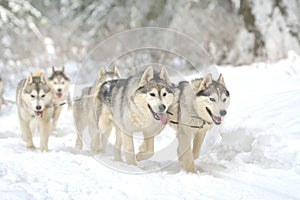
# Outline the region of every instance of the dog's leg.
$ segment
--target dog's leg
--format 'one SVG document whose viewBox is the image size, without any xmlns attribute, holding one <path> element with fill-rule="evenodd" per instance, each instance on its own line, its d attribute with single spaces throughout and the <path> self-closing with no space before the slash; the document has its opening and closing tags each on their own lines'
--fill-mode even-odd
<svg viewBox="0 0 300 200">
<path fill-rule="evenodd" d="M 49 135 L 51 128 L 50 118 L 47 120 L 44 119 L 41 123 L 40 130 L 40 149 L 43 153 L 43 151 L 48 151 L 48 143 Z"/>
<path fill-rule="evenodd" d="M 91 138 L 91 147 L 94 152 L 98 152 L 103 150 L 102 141 L 100 140 L 102 140 L 100 136 L 100 131 L 97 127 L 96 119 L 93 117 L 91 117 L 88 123 L 88 127 Z"/>
<path fill-rule="evenodd" d="M 90 132 L 91 140 L 91 147 L 92 151 L 97 152 L 98 152 L 102 149 L 99 149 L 99 146 L 100 136 L 98 131 L 94 131 L 96 132 Z"/>
<path fill-rule="evenodd" d="M 116 135 L 116 139 L 114 149 L 114 160 L 118 161 L 122 161 L 121 153 L 122 141 L 121 132 L 119 128 L 117 126 L 115 131 Z"/>
<path fill-rule="evenodd" d="M 62 110 L 62 108 L 63 107 L 59 106 L 54 109 L 53 118 L 53 123 L 52 121 L 53 125 L 52 130 L 55 131 L 57 126 L 57 124 L 60 114 Z"/>
<path fill-rule="evenodd" d="M 102 147 L 105 152 L 106 146 L 107 148 L 108 139 L 111 133 L 112 129 L 113 126 L 112 121 L 108 121 L 107 120 L 106 125 L 104 128 L 102 124 L 102 128 L 101 133 L 103 133 L 102 136 Z M 117 133 L 117 130 L 116 131 Z"/>
<path fill-rule="evenodd" d="M 101 115 L 100 116 L 98 122 L 98 127 L 100 131 L 101 135 L 101 143 L 103 150 L 104 152 L 107 146 L 108 139 L 112 130 L 113 126 L 113 122 L 110 117 L 106 117 L 108 116 L 104 113 Z"/>
<path fill-rule="evenodd" d="M 84 122 L 82 121 L 86 119 L 78 119 L 76 120 L 76 114 L 75 116 L 75 122 L 76 122 L 75 127 L 77 135 L 76 138 L 76 147 L 82 150 L 83 146 L 83 141 L 82 143 L 83 137 L 82 139 L 83 135 L 84 126 L 83 124 Z"/>
<path fill-rule="evenodd" d="M 29 148 L 35 148 L 34 143 L 33 145 L 32 134 L 30 127 L 30 122 L 28 121 L 24 121 L 20 118 L 19 117 L 21 132 L 22 130 L 22 138 L 26 143 L 26 147 Z"/>
<path fill-rule="evenodd" d="M 191 146 L 191 135 L 190 133 L 186 133 L 181 130 L 182 131 L 179 131 L 177 135 L 178 141 L 178 147 L 177 151 L 179 159 L 183 162 L 184 167 L 187 172 L 189 172 L 196 173 L 192 151 Z"/>
<path fill-rule="evenodd" d="M 134 151 L 133 136 L 128 134 L 129 133 L 123 133 L 125 132 L 121 131 L 122 135 L 122 139 L 124 144 L 124 149 L 127 163 L 132 165 L 136 165 L 135 155 Z"/>
<path fill-rule="evenodd" d="M 141 151 L 137 154 L 136 159 L 137 157 L 137 161 L 145 160 L 151 158 L 154 154 L 154 138 L 153 136 L 149 137 L 147 137 L 147 134 L 144 134 L 144 141 L 142 145 L 141 145 L 139 149 Z"/>
<path fill-rule="evenodd" d="M 199 157 L 200 152 L 201 148 L 202 145 L 206 134 L 206 130 L 203 129 L 199 131 L 195 136 L 193 142 L 193 154 L 194 160 L 198 159 Z"/>
</svg>

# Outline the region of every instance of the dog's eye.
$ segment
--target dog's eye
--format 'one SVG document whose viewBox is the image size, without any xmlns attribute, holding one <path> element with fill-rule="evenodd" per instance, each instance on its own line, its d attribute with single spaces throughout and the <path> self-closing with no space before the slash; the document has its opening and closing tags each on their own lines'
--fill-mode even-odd
<svg viewBox="0 0 300 200">
<path fill-rule="evenodd" d="M 32 98 L 35 98 L 35 95 L 31 95 Z"/>
<path fill-rule="evenodd" d="M 163 94 L 163 96 L 164 98 L 167 94 L 165 91 Z"/>
<path fill-rule="evenodd" d="M 151 95 L 149 96 L 155 97 L 155 93 L 151 92 L 153 93 L 148 93 Z"/>
<path fill-rule="evenodd" d="M 228 90 L 227 89 L 226 94 L 227 97 L 231 95 L 230 94 Z"/>
<path fill-rule="evenodd" d="M 209 98 L 210 101 L 214 102 L 217 101 L 213 98 Z"/>
<path fill-rule="evenodd" d="M 44 98 L 45 96 L 45 94 L 41 95 L 41 98 Z"/>
</svg>

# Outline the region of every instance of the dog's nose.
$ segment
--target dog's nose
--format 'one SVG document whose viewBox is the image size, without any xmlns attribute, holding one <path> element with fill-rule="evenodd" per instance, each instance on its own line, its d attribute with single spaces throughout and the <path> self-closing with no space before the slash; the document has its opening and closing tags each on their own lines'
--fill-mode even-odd
<svg viewBox="0 0 300 200">
<path fill-rule="evenodd" d="M 36 105 L 36 110 L 41 110 L 42 107 L 39 105 L 37 107 Z"/>
<path fill-rule="evenodd" d="M 163 104 L 159 105 L 158 109 L 159 107 L 159 112 L 164 112 L 166 108 L 167 107 Z"/>
<path fill-rule="evenodd" d="M 221 116 L 225 116 L 227 114 L 226 110 L 221 110 L 220 113 Z"/>
<path fill-rule="evenodd" d="M 60 88 L 56 91 L 61 92 L 63 90 Z"/>
</svg>

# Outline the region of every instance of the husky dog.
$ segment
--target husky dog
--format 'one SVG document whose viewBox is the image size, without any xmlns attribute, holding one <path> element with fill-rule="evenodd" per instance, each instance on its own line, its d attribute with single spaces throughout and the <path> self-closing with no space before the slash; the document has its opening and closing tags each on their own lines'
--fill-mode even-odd
<svg viewBox="0 0 300 200">
<path fill-rule="evenodd" d="M 150 158 L 154 152 L 154 136 L 161 132 L 168 121 L 166 112 L 168 108 L 173 102 L 174 95 L 170 80 L 164 67 L 161 69 L 160 73 L 154 73 L 153 68 L 149 66 L 143 73 L 137 76 L 132 76 L 126 79 L 121 79 L 109 82 L 108 81 L 109 86 L 102 87 L 98 96 L 103 103 L 102 105 L 97 108 L 98 118 L 98 124 L 99 128 L 104 135 L 104 137 L 108 137 L 112 126 L 116 127 L 115 160 L 121 160 L 121 154 L 120 150 L 123 143 L 127 163 L 135 165 L 137 160 L 142 160 Z M 144 142 L 140 148 L 139 154 L 135 157 L 133 139 L 133 133 L 140 131 L 144 133 Z"/>
<path fill-rule="evenodd" d="M 176 89 L 176 99 L 174 104 L 169 107 L 168 112 L 168 116 L 170 124 L 177 132 L 178 146 L 177 152 L 180 160 L 182 161 L 185 169 L 189 172 L 196 172 L 194 164 L 194 160 L 199 157 L 200 150 L 207 131 L 214 124 L 218 125 L 222 123 L 222 118 L 227 114 L 226 110 L 229 104 L 230 98 L 228 90 L 227 91 L 222 73 L 219 77 L 217 82 L 213 80 L 210 73 L 203 78 L 194 80 L 190 83 L 181 81 Z M 191 146 L 192 140 L 193 142 L 193 146 Z"/>
<path fill-rule="evenodd" d="M 1 112 L 1 108 L 3 101 L 3 82 L 1 78 L 0 79 L 0 110 Z"/>
<path fill-rule="evenodd" d="M 34 148 L 32 137 L 32 134 L 37 128 L 40 132 L 40 151 L 48 151 L 48 141 L 49 135 L 51 128 L 51 117 L 53 113 L 53 98 L 51 88 L 48 84 L 46 79 L 42 71 L 39 71 L 34 74 L 30 74 L 30 75 L 27 79 L 23 80 L 18 84 L 16 96 L 16 101 L 18 110 L 18 114 L 22 135 L 23 140 L 27 143 L 27 148 Z"/>
<path fill-rule="evenodd" d="M 67 76 L 64 67 L 62 67 L 62 70 L 55 70 L 54 66 L 53 68 L 52 66 L 52 72 L 49 78 L 48 79 L 49 85 L 51 86 L 53 94 L 54 111 L 52 119 L 53 126 L 52 127 L 53 130 L 56 130 L 57 122 L 59 118 L 62 108 L 62 106 L 58 106 L 68 100 L 69 96 L 70 79 Z"/>
<path fill-rule="evenodd" d="M 97 99 L 97 95 L 99 92 L 103 84 L 110 80 L 119 79 L 120 75 L 119 70 L 115 66 L 112 72 L 107 72 L 104 68 L 100 70 L 97 80 L 92 87 L 87 87 L 82 90 L 82 94 L 79 100 L 75 101 L 73 110 L 74 112 L 74 117 L 76 124 L 75 123 L 77 133 L 76 144 L 78 148 L 82 149 L 82 137 L 84 129 L 88 127 L 91 138 L 91 149 L 96 152 L 102 150 L 102 144 L 98 142 L 100 142 L 99 133 L 97 125 L 95 109 L 101 102 Z"/>
</svg>

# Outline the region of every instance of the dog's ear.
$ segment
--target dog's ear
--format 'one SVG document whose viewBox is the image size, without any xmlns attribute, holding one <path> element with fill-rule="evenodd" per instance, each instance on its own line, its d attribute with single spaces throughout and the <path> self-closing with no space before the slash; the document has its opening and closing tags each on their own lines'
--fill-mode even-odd
<svg viewBox="0 0 300 200">
<path fill-rule="evenodd" d="M 147 68 L 143 74 L 140 80 L 139 87 L 143 86 L 148 82 L 153 79 L 154 75 L 153 73 L 153 69 L 151 65 L 150 67 Z"/>
<path fill-rule="evenodd" d="M 199 91 L 204 90 L 211 84 L 212 84 L 212 76 L 210 73 L 206 75 L 201 82 L 199 87 Z"/>
<path fill-rule="evenodd" d="M 170 85 L 171 85 L 171 81 L 169 79 L 167 71 L 165 67 L 166 66 L 163 66 L 160 72 L 160 79 L 164 80 L 165 81 Z"/>
<path fill-rule="evenodd" d="M 105 76 L 106 72 L 105 68 L 101 68 L 101 69 L 98 74 L 98 78 L 103 78 L 101 77 Z"/>
<path fill-rule="evenodd" d="M 65 66 L 62 67 L 62 72 L 65 77 L 67 78 L 66 71 L 65 70 Z"/>
<path fill-rule="evenodd" d="M 33 74 L 33 77 L 41 77 L 44 73 L 45 72 L 41 69 L 37 71 Z"/>
<path fill-rule="evenodd" d="M 43 70 L 39 70 L 35 72 L 32 76 L 36 77 L 40 77 L 41 82 L 44 84 L 48 83 L 47 82 L 46 79 L 44 75 L 44 71 Z"/>
<path fill-rule="evenodd" d="M 47 84 L 47 82 L 46 78 L 43 73 L 43 71 L 40 75 L 41 82 L 44 84 Z"/>
<path fill-rule="evenodd" d="M 26 80 L 25 85 L 30 85 L 33 81 L 33 75 L 31 72 L 29 76 Z"/>
<path fill-rule="evenodd" d="M 117 67 L 115 65 L 113 71 L 120 79 L 121 76 L 119 71 Z"/>
<path fill-rule="evenodd" d="M 218 79 L 218 82 L 226 88 L 226 87 L 223 75 L 221 73 Z"/>
</svg>

